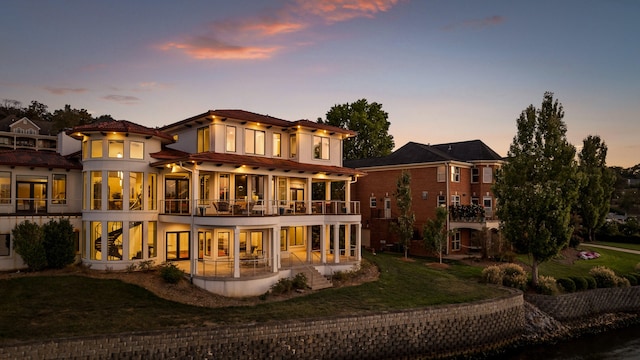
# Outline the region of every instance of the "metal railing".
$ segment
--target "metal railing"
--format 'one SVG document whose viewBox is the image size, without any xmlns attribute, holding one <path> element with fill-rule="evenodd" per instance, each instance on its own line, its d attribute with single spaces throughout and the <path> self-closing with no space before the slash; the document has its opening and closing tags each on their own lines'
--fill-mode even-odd
<svg viewBox="0 0 640 360">
<path fill-rule="evenodd" d="M 329 215 L 336 214 L 340 215 L 353 214 L 360 214 L 360 203 L 357 201 L 350 202 L 329 200 L 325 201 L 287 201 L 279 200 L 271 201 L 258 199 L 252 200 L 200 199 L 193 201 L 186 199 L 166 199 L 161 201 L 161 211 L 165 214 L 190 215 L 192 210 L 196 216 L 254 216 L 277 215 L 281 216 L 300 215 Z"/>
</svg>

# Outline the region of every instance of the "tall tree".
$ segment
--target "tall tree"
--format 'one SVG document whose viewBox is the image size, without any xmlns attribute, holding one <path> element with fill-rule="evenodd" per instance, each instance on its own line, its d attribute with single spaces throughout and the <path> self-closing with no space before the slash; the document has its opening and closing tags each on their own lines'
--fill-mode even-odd
<svg viewBox="0 0 640 360">
<path fill-rule="evenodd" d="M 62 130 L 67 128 L 71 128 L 78 125 L 82 125 L 90 123 L 94 121 L 93 117 L 89 114 L 87 110 L 83 109 L 72 109 L 70 105 L 66 104 L 64 108 L 57 110 L 53 113 L 52 120 L 54 123 L 53 127 L 54 133 L 56 133 Z"/>
<path fill-rule="evenodd" d="M 393 230 L 397 233 L 404 251 L 405 258 L 408 258 L 408 251 L 410 243 L 413 237 L 413 228 L 415 221 L 415 215 L 412 210 L 411 184 L 411 174 L 407 171 L 403 171 L 397 180 L 397 187 L 395 195 L 399 214 L 397 221 L 393 226 Z"/>
<path fill-rule="evenodd" d="M 378 157 L 389 155 L 395 146 L 393 136 L 388 134 L 390 123 L 388 120 L 388 113 L 382 110 L 382 105 L 375 102 L 369 104 L 366 99 L 362 99 L 350 104 L 335 105 L 327 112 L 325 121 L 319 118 L 317 122 L 357 131 L 358 135 L 344 142 L 344 158 L 348 160 Z"/>
<path fill-rule="evenodd" d="M 35 100 L 30 102 L 32 103 L 26 108 L 25 112 L 25 116 L 31 120 L 44 120 L 48 121 L 51 119 L 51 115 L 48 110 L 48 106 Z"/>
<path fill-rule="evenodd" d="M 538 265 L 556 255 L 560 250 L 568 245 L 572 231 L 570 224 L 571 210 L 578 197 L 579 179 L 575 158 L 576 150 L 566 139 L 566 126 L 563 120 L 564 112 L 562 105 L 558 101 L 553 99 L 553 93 L 545 92 L 540 110 L 531 105 L 523 111 L 517 121 L 517 133 L 513 140 L 508 153 L 508 160 L 498 173 L 494 190 L 499 205 L 497 213 L 502 222 L 502 232 L 518 252 L 529 254 L 532 261 L 532 281 L 535 286 L 538 282 Z"/>
<path fill-rule="evenodd" d="M 595 240 L 594 236 L 597 230 L 604 224 L 606 216 L 609 213 L 611 197 L 614 189 L 615 175 L 606 165 L 607 146 L 599 136 L 590 136 L 583 140 L 583 147 L 579 154 L 579 168 L 583 181 L 580 188 L 578 202 L 576 207 L 578 214 L 581 218 L 587 241 Z"/>
<path fill-rule="evenodd" d="M 429 218 L 425 223 L 423 229 L 423 238 L 425 246 L 428 250 L 436 250 L 439 255 L 439 262 L 442 263 L 442 254 L 447 242 L 448 232 L 446 228 L 446 223 L 448 215 L 448 210 L 444 207 L 437 207 L 435 214 L 436 214 L 435 218 Z"/>
</svg>

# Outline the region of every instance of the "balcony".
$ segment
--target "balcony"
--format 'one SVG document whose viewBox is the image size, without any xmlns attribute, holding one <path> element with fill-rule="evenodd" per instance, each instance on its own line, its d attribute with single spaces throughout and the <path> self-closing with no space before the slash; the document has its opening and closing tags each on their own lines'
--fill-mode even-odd
<svg viewBox="0 0 640 360">
<path fill-rule="evenodd" d="M 161 213 L 167 215 L 191 215 L 191 210 L 195 216 L 285 216 L 308 215 L 355 215 L 360 214 L 360 203 L 356 201 L 349 202 L 328 200 L 326 201 L 283 201 L 279 200 L 273 201 L 258 200 L 254 201 L 238 200 L 218 200 L 203 199 L 192 201 L 188 199 L 167 199 L 161 201 Z"/>
<path fill-rule="evenodd" d="M 481 229 L 482 227 L 493 228 L 499 228 L 499 221 L 494 216 L 493 210 L 485 208 L 483 206 L 475 204 L 470 205 L 453 205 L 449 206 L 449 218 L 451 223 L 451 227 L 458 228 L 464 228 Z"/>
</svg>

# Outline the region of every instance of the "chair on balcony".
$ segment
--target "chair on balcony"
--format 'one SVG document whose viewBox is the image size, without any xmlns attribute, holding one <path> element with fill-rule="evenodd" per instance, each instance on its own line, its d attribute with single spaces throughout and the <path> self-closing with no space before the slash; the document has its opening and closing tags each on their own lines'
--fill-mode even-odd
<svg viewBox="0 0 640 360">
<path fill-rule="evenodd" d="M 223 213 L 229 213 L 229 203 L 225 201 L 213 201 L 212 204 L 218 214 Z"/>
</svg>

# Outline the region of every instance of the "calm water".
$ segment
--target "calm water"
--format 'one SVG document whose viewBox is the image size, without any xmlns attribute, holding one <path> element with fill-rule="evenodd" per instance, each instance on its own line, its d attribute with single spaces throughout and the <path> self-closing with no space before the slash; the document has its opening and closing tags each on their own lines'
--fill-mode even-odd
<svg viewBox="0 0 640 360">
<path fill-rule="evenodd" d="M 578 339 L 553 345 L 549 345 L 520 350 L 519 353 L 499 358 L 506 360 L 532 360 L 536 359 L 553 360 L 623 360 L 640 359 L 640 325 L 636 325 L 632 327 L 594 335 L 585 336 Z"/>
</svg>

